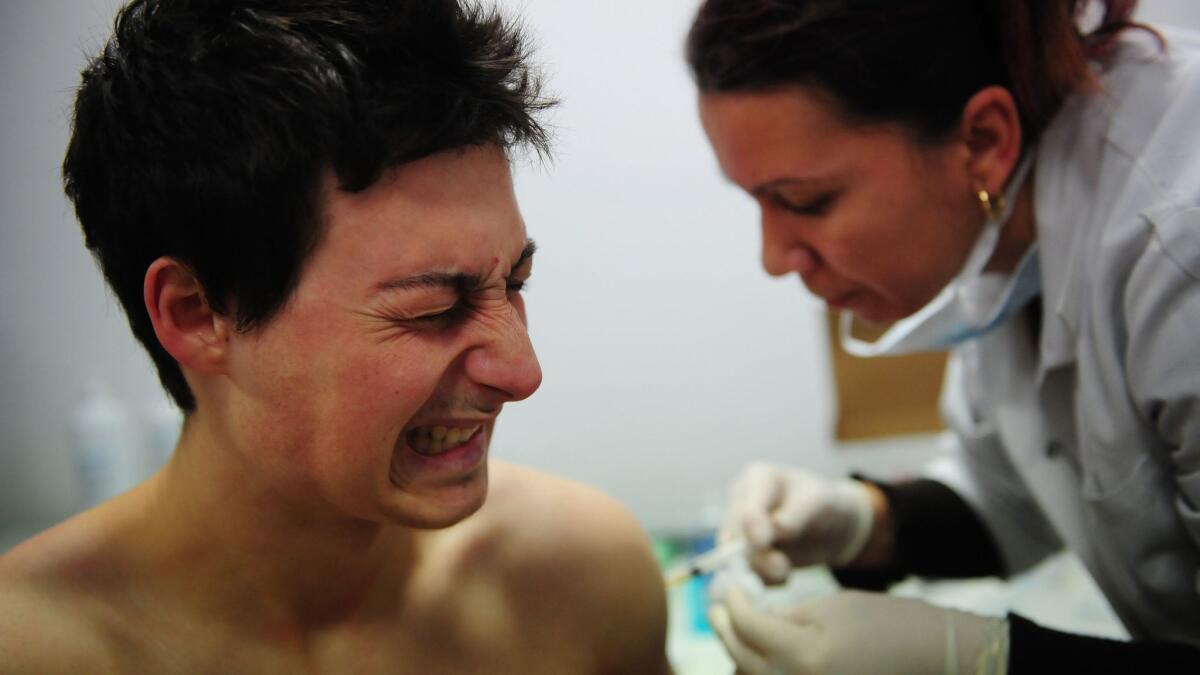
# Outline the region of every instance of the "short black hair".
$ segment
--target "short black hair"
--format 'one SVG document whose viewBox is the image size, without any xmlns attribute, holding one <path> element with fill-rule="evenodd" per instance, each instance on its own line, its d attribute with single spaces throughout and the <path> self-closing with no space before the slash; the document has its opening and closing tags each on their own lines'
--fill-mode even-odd
<svg viewBox="0 0 1200 675">
<path fill-rule="evenodd" d="M 193 270 L 215 312 L 233 315 L 238 330 L 248 330 L 270 319 L 285 304 L 322 232 L 319 197 L 322 173 L 332 170 L 342 190 L 358 192 L 372 185 L 386 169 L 446 150 L 477 145 L 522 146 L 548 154 L 548 134 L 536 115 L 549 105 L 519 25 L 492 8 L 451 0 L 133 0 L 118 13 L 113 36 L 83 70 L 63 170 L 65 189 L 74 204 L 87 244 L 125 311 L 133 331 L 151 355 L 164 387 L 183 410 L 195 409 L 195 400 L 178 364 L 158 342 L 143 302 L 144 275 L 159 256 L 172 256 Z"/>
</svg>

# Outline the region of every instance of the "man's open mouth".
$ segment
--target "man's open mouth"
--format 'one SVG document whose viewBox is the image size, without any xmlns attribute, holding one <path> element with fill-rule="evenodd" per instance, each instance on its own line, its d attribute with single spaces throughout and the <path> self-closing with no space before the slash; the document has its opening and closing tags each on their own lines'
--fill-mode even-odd
<svg viewBox="0 0 1200 675">
<path fill-rule="evenodd" d="M 439 455 L 468 441 L 480 430 L 481 424 L 470 427 L 425 426 L 412 429 L 406 435 L 409 446 L 417 453 L 428 456 L 434 456 Z"/>
</svg>

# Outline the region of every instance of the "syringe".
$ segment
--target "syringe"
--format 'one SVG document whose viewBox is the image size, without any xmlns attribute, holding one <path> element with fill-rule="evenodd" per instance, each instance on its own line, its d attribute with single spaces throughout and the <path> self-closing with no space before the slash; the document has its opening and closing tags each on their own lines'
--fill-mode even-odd
<svg viewBox="0 0 1200 675">
<path fill-rule="evenodd" d="M 713 549 L 692 558 L 664 575 L 664 581 L 668 589 L 679 585 L 694 577 L 713 572 L 721 568 L 745 553 L 746 543 L 742 538 L 724 543 Z"/>
</svg>

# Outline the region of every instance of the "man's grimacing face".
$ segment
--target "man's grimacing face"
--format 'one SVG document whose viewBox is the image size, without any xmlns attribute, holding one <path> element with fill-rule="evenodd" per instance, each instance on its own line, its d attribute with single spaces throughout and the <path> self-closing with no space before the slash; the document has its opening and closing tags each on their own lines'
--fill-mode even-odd
<svg viewBox="0 0 1200 675">
<path fill-rule="evenodd" d="M 326 178 L 324 193 L 325 234 L 302 270 L 300 283 L 280 313 L 260 329 L 232 337 L 229 364 L 238 405 L 230 405 L 238 438 L 245 439 L 251 459 L 277 490 L 306 504 L 325 502 L 349 517 L 420 527 L 444 527 L 467 517 L 483 504 L 487 488 L 486 454 L 495 418 L 505 402 L 527 398 L 540 386 L 541 371 L 528 337 L 521 286 L 531 273 L 532 249 L 516 204 L 508 162 L 501 148 L 486 146 L 444 152 L 388 171 L 369 189 L 355 194 L 340 191 L 332 175 Z"/>
</svg>

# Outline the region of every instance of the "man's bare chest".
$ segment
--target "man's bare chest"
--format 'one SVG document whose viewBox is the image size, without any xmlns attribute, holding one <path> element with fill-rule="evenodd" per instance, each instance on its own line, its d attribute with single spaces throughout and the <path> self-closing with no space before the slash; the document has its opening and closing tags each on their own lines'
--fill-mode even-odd
<svg viewBox="0 0 1200 675">
<path fill-rule="evenodd" d="M 584 635 L 573 634 L 562 622 L 551 622 L 494 608 L 479 607 L 476 611 L 459 611 L 433 616 L 419 622 L 384 619 L 326 631 L 319 635 L 301 635 L 287 631 L 237 631 L 226 626 L 200 625 L 178 616 L 138 622 L 107 631 L 115 671 L 166 675 L 204 673 L 238 674 L 283 673 L 382 675 L 480 674 L 487 675 L 523 674 L 588 675 L 596 671 L 597 656 Z"/>
</svg>

